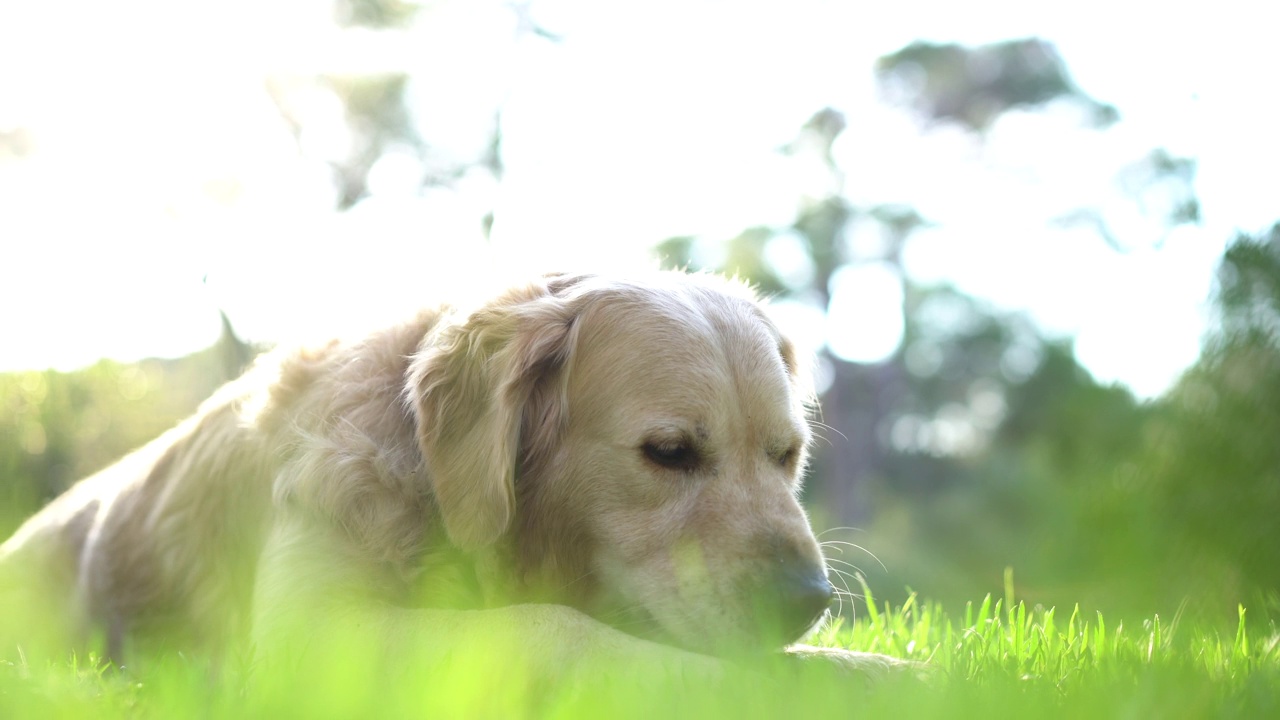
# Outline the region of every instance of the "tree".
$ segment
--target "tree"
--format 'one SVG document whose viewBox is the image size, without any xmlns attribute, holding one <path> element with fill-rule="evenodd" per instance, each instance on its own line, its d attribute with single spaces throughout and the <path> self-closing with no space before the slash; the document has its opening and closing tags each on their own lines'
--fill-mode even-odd
<svg viewBox="0 0 1280 720">
<path fill-rule="evenodd" d="M 1260 593 L 1270 596 L 1273 607 L 1280 596 L 1280 459 L 1280 223 L 1256 237 L 1241 235 L 1228 247 L 1220 264 L 1214 305 L 1219 321 L 1202 357 L 1170 395 L 1168 415 L 1149 444 L 1149 464 L 1143 477 L 1156 501 L 1155 509 L 1169 525 L 1168 565 L 1214 590 L 1218 611 L 1227 612 L 1236 604 Z"/>
</svg>

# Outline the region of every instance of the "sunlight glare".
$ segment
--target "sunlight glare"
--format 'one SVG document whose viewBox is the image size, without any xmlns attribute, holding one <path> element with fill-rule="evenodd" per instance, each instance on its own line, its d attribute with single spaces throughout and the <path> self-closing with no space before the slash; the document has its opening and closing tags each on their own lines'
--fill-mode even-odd
<svg viewBox="0 0 1280 720">
<path fill-rule="evenodd" d="M 850 362 L 875 363 L 884 361 L 895 353 L 902 341 L 904 331 L 902 278 L 896 269 L 888 263 L 876 262 L 844 266 L 833 274 L 831 281 L 831 297 L 828 309 L 826 332 L 828 346 L 837 357 Z"/>
</svg>

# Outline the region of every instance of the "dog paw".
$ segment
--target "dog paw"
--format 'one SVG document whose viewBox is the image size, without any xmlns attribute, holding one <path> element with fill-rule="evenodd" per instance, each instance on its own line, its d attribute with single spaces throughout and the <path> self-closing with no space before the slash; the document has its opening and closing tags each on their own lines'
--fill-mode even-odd
<svg viewBox="0 0 1280 720">
<path fill-rule="evenodd" d="M 786 648 L 785 655 L 789 664 L 803 674 L 823 674 L 862 679 L 869 684 L 905 678 L 932 682 L 941 674 L 938 669 L 927 664 L 879 654 L 853 651 L 839 648 L 794 645 Z"/>
</svg>

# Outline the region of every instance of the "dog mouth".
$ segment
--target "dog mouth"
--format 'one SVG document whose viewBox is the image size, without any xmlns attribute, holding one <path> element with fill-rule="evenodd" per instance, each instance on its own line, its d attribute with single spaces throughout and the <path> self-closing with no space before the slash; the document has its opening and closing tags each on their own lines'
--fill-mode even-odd
<svg viewBox="0 0 1280 720">
<path fill-rule="evenodd" d="M 718 656 L 758 656 L 777 652 L 805 637 L 828 616 L 835 591 L 820 564 L 793 562 L 765 570 L 767 581 L 762 582 L 761 573 L 743 574 L 730 578 L 691 573 L 683 582 L 641 584 L 636 577 L 606 575 L 587 612 L 597 620 L 634 637 L 693 652 Z"/>
<path fill-rule="evenodd" d="M 793 621 L 785 624 L 776 620 L 764 621 L 751 612 L 735 622 L 725 617 L 718 623 L 701 622 L 690 616 L 687 621 L 674 628 L 663 622 L 657 614 L 641 604 L 632 604 L 592 614 L 596 619 L 620 631 L 637 638 L 695 653 L 739 657 L 762 656 L 778 652 L 802 638 L 826 619 L 830 611 L 825 611 L 801 623 Z"/>
</svg>

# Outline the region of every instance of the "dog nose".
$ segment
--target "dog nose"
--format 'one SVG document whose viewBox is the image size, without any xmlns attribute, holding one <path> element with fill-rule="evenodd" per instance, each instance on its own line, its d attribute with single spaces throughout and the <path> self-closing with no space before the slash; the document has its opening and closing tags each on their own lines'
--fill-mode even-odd
<svg viewBox="0 0 1280 720">
<path fill-rule="evenodd" d="M 773 625 L 784 643 L 794 641 L 820 619 L 830 606 L 835 596 L 835 591 L 828 579 L 820 560 L 804 550 L 798 542 L 777 536 L 767 537 L 767 556 L 771 561 L 771 571 L 762 579 L 769 588 L 761 599 L 768 605 L 757 609 L 764 612 L 758 617 L 766 625 Z"/>
<path fill-rule="evenodd" d="M 780 608 L 783 626 L 797 637 L 818 621 L 831 605 L 835 595 L 834 589 L 823 571 L 816 569 L 810 569 L 798 572 L 784 569 L 779 587 L 782 602 Z"/>
</svg>

